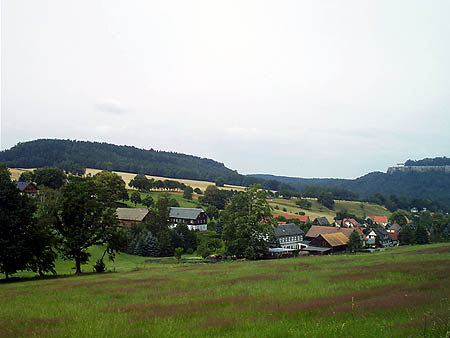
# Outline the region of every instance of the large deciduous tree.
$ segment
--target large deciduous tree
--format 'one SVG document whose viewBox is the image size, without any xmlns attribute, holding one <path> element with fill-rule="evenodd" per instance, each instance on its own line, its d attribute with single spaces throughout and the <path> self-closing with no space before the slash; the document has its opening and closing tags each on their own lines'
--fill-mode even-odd
<svg viewBox="0 0 450 338">
<path fill-rule="evenodd" d="M 128 200 L 128 195 L 125 183 L 121 177 L 115 173 L 104 171 L 94 174 L 94 183 L 97 188 L 99 197 L 102 201 L 110 206 L 113 206 L 113 203 L 118 200 Z"/>
<path fill-rule="evenodd" d="M 273 233 L 273 229 L 269 223 L 271 216 L 271 209 L 267 201 L 266 191 L 260 189 L 260 185 L 253 185 L 241 193 L 235 194 L 223 213 L 224 225 L 222 236 L 225 243 L 227 253 L 231 255 L 235 255 L 239 257 L 245 257 L 251 259 L 258 259 L 264 257 L 268 251 L 269 245 L 269 241 Z"/>
<path fill-rule="evenodd" d="M 95 245 L 109 245 L 108 240 L 113 237 L 113 233 L 117 231 L 117 221 L 114 208 L 110 208 L 101 198 L 103 194 L 96 185 L 93 178 L 72 178 L 70 182 L 63 187 L 62 192 L 62 201 L 57 228 L 62 238 L 62 252 L 65 258 L 75 260 L 76 272 L 81 274 L 81 264 L 87 262 L 89 257 L 88 248 Z"/>
<path fill-rule="evenodd" d="M 62 169 L 56 168 L 44 167 L 46 168 L 39 168 L 33 171 L 33 181 L 39 185 L 43 185 L 50 188 L 54 189 L 58 189 L 62 187 L 66 181 L 66 175 Z"/>
</svg>

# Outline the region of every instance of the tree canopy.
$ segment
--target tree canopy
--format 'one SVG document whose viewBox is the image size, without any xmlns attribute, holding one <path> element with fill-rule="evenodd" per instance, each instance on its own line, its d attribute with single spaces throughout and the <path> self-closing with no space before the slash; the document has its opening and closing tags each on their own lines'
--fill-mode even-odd
<svg viewBox="0 0 450 338">
<path fill-rule="evenodd" d="M 271 209 L 268 203 L 266 191 L 260 189 L 260 185 L 253 185 L 244 192 L 236 193 L 232 198 L 230 204 L 226 206 L 225 210 L 222 215 L 224 222 L 222 237 L 225 243 L 227 253 L 231 255 L 235 255 L 239 257 L 245 257 L 251 259 L 256 259 L 264 257 L 268 251 L 270 238 L 273 234 L 273 230 L 270 225 L 271 213 Z"/>
</svg>

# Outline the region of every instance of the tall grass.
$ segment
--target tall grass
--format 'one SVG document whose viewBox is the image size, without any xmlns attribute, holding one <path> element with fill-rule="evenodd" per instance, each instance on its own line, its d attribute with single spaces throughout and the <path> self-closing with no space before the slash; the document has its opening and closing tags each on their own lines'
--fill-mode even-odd
<svg viewBox="0 0 450 338">
<path fill-rule="evenodd" d="M 98 337 L 105 336 L 218 337 L 408 337 L 412 336 L 445 337 L 450 329 L 450 244 L 434 245 L 394 248 L 374 254 L 340 255 L 324 257 L 305 257 L 282 260 L 228 262 L 211 264 L 146 263 L 145 259 L 122 256 L 116 260 L 121 267 L 116 273 L 90 274 L 50 280 L 35 280 L 0 284 L 0 335 L 23 336 L 35 335 L 39 336 Z"/>
</svg>

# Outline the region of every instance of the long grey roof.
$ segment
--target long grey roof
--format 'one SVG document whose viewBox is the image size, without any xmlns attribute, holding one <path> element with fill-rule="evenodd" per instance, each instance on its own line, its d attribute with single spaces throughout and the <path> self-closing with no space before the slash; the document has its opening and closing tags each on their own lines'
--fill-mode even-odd
<svg viewBox="0 0 450 338">
<path fill-rule="evenodd" d="M 170 210 L 169 217 L 172 218 L 177 218 L 194 220 L 198 217 L 200 213 L 204 212 L 203 209 L 195 208 L 189 208 L 171 207 Z"/>
<path fill-rule="evenodd" d="M 286 223 L 288 224 L 278 225 L 278 226 L 274 228 L 274 234 L 276 237 L 289 236 L 293 236 L 304 235 L 304 233 L 296 224 L 292 223 Z"/>
<path fill-rule="evenodd" d="M 145 208 L 117 208 L 116 211 L 117 218 L 120 220 L 137 221 L 141 221 L 148 215 L 149 211 L 149 209 Z"/>
</svg>

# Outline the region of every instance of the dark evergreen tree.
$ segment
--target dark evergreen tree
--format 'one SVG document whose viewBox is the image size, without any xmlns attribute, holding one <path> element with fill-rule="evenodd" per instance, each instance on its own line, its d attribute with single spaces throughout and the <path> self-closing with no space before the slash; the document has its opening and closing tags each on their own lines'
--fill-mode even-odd
<svg viewBox="0 0 450 338">
<path fill-rule="evenodd" d="M 413 229 L 410 225 L 404 225 L 399 233 L 398 239 L 401 245 L 411 245 L 415 243 L 415 233 Z"/>
<path fill-rule="evenodd" d="M 29 265 L 33 257 L 30 247 L 32 245 L 33 237 L 29 235 L 35 231 L 36 221 L 33 215 L 36 209 L 34 202 L 27 195 L 21 195 L 13 182 L 11 182 L 9 171 L 5 165 L 0 163 L 0 272 L 5 273 L 6 278 L 20 270 L 25 270 Z"/>
<path fill-rule="evenodd" d="M 350 252 L 355 252 L 362 247 L 362 242 L 360 234 L 356 231 L 353 231 L 350 235 L 349 240 L 347 246 L 347 250 Z"/>
<path fill-rule="evenodd" d="M 416 228 L 415 235 L 415 243 L 418 244 L 428 244 L 429 242 L 429 237 L 427 231 L 424 226 L 420 225 L 419 224 Z"/>
</svg>

